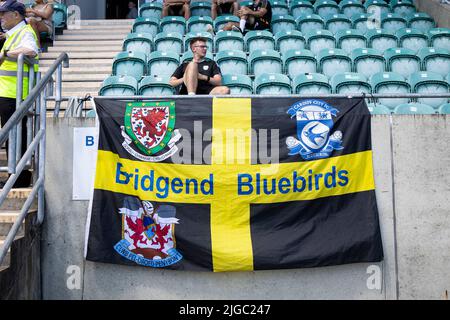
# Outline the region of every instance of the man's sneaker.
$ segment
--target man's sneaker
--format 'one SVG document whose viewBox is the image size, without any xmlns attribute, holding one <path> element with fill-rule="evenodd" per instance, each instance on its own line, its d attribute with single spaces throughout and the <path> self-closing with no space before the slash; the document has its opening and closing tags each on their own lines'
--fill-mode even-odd
<svg viewBox="0 0 450 320">
<path fill-rule="evenodd" d="M 243 34 L 242 30 L 240 28 L 233 25 L 231 30 L 234 31 L 241 32 L 239 33 Z"/>
</svg>

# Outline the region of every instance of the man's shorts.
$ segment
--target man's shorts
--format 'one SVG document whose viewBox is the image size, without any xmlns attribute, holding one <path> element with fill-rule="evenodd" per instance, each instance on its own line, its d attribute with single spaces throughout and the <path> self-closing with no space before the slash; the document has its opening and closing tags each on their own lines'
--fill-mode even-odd
<svg viewBox="0 0 450 320">
<path fill-rule="evenodd" d="M 169 7 L 169 15 L 172 16 L 183 16 L 184 14 L 183 9 L 183 5 L 175 5 L 177 6 L 173 6 Z"/>
<path fill-rule="evenodd" d="M 232 14 L 233 7 L 233 3 L 226 3 L 219 5 L 217 8 L 218 14 Z"/>
</svg>

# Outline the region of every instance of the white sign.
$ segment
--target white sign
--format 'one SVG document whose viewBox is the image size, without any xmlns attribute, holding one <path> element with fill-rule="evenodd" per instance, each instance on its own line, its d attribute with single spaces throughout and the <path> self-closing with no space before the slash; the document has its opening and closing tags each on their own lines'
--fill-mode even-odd
<svg viewBox="0 0 450 320">
<path fill-rule="evenodd" d="M 90 200 L 92 194 L 97 156 L 98 140 L 98 132 L 96 127 L 84 127 L 82 128 L 74 128 L 73 159 L 73 193 L 72 200 Z"/>
</svg>

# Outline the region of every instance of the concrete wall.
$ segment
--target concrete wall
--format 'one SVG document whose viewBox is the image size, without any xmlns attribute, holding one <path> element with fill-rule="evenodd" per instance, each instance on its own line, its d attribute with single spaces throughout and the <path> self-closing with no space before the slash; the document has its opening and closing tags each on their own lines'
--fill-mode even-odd
<svg viewBox="0 0 450 320">
<path fill-rule="evenodd" d="M 450 290 L 450 227 L 448 198 L 450 200 L 450 116 L 429 116 L 394 116 L 391 125 L 389 116 L 372 116 L 372 134 L 376 190 L 385 256 L 385 260 L 378 265 L 382 274 L 382 285 L 380 289 L 369 289 L 367 283 L 371 274 L 367 272 L 371 264 L 354 264 L 322 268 L 228 273 L 202 273 L 169 271 L 89 262 L 83 260 L 85 225 L 88 206 L 86 201 L 71 201 L 72 187 L 72 147 L 73 127 L 93 126 L 93 119 L 48 119 L 47 179 L 53 183 L 46 183 L 47 210 L 42 242 L 43 299 L 290 299 L 443 299 L 445 290 Z M 81 279 L 79 288 L 69 289 L 66 282 L 73 283 L 74 270 L 78 270 Z"/>
<path fill-rule="evenodd" d="M 96 1 L 88 0 L 65 0 L 66 5 L 68 6 L 72 5 L 76 5 L 80 7 L 81 11 L 81 20 L 101 19 L 105 19 L 106 13 L 106 0 L 94 0 Z"/>
<path fill-rule="evenodd" d="M 441 4 L 440 1 L 442 0 L 415 0 L 415 4 L 418 11 L 427 13 L 433 17 L 438 27 L 445 28 L 450 28 L 450 4 Z"/>
</svg>

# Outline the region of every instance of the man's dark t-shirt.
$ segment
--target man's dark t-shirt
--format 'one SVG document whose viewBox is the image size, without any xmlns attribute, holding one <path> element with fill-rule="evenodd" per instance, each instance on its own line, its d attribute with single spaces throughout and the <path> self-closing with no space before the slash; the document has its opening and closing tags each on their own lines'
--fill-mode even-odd
<svg viewBox="0 0 450 320">
<path fill-rule="evenodd" d="M 272 17 L 272 12 L 271 5 L 269 1 L 270 0 L 260 0 L 256 5 L 253 1 L 253 3 L 249 8 L 254 11 L 258 11 L 260 8 L 264 8 L 267 10 L 263 17 L 256 18 L 255 16 L 255 25 L 246 25 L 246 28 L 252 30 L 262 30 L 269 29 Z"/>
<path fill-rule="evenodd" d="M 198 70 L 200 74 L 207 76 L 211 78 L 218 74 L 221 74 L 220 68 L 213 60 L 206 59 L 199 63 L 198 64 Z M 199 80 L 197 89 L 196 94 L 209 94 L 210 92 L 215 86 L 204 80 Z M 178 67 L 175 71 L 172 76 L 178 79 L 183 78 L 185 70 L 189 62 L 185 62 Z M 179 93 L 180 95 L 189 93 L 184 83 L 180 86 Z"/>
</svg>

